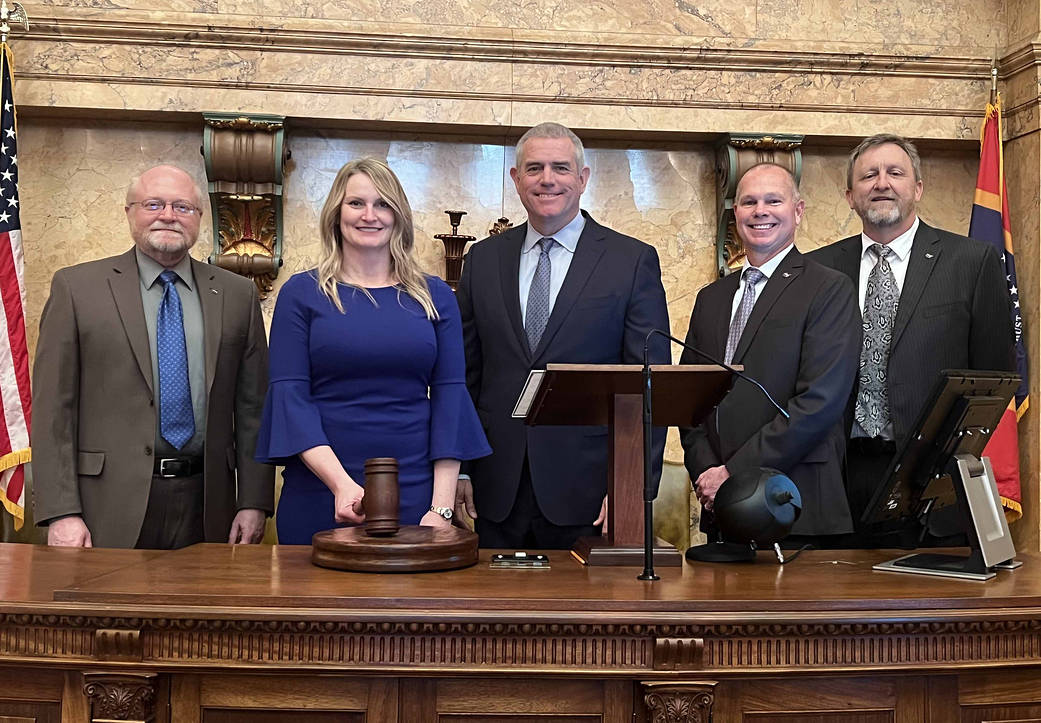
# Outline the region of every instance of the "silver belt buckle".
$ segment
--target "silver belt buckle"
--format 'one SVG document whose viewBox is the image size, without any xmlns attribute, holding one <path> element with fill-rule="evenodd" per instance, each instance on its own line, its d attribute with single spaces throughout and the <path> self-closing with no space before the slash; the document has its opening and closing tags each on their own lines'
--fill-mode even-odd
<svg viewBox="0 0 1041 723">
<path fill-rule="evenodd" d="M 168 458 L 161 458 L 159 461 L 159 472 L 158 477 L 163 478 L 172 478 L 176 476 L 176 473 L 167 473 L 165 470 L 167 463 L 175 463 L 180 460 Z"/>
</svg>

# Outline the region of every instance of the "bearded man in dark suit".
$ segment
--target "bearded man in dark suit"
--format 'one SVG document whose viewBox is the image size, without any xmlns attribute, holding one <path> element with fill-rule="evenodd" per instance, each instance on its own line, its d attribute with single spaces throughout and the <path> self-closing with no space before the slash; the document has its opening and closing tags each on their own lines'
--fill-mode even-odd
<svg viewBox="0 0 1041 723">
<path fill-rule="evenodd" d="M 847 167 L 847 201 L 863 222 L 863 232 L 819 249 L 810 257 L 845 274 L 857 285 L 864 325 L 864 341 L 857 384 L 850 402 L 846 486 L 854 519 L 858 521 L 878 488 L 895 453 L 910 434 L 943 369 L 1015 370 L 1014 341 L 1005 276 L 999 254 L 989 245 L 933 227 L 920 220 L 915 210 L 924 190 L 919 155 L 914 145 L 900 136 L 881 134 L 864 139 L 850 155 Z M 859 530 L 846 546 L 917 545 L 917 529 L 906 534 L 877 539 L 868 531 Z M 943 523 L 933 528 L 941 538 L 958 530 Z"/>
</svg>

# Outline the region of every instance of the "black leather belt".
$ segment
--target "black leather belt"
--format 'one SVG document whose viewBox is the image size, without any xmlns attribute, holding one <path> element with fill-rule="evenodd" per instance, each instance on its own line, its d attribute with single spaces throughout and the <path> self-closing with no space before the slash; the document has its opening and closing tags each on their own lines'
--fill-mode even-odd
<svg viewBox="0 0 1041 723">
<path fill-rule="evenodd" d="M 181 478 L 199 474 L 203 472 L 204 465 L 202 456 L 197 457 L 155 458 L 153 470 L 153 476 L 162 478 Z"/>
</svg>

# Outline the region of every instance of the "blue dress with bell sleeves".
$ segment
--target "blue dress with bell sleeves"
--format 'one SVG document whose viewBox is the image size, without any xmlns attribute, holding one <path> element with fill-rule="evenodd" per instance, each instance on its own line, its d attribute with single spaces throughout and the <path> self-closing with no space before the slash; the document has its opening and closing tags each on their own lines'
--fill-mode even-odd
<svg viewBox="0 0 1041 723">
<path fill-rule="evenodd" d="M 426 277 L 439 318 L 430 322 L 419 303 L 395 286 L 369 289 L 376 303 L 356 288 L 342 284 L 337 288 L 346 313 L 340 313 L 318 287 L 314 271 L 295 274 L 279 291 L 270 333 L 270 380 L 256 452 L 257 461 L 285 465 L 284 482 L 275 520 L 280 544 L 310 544 L 313 533 L 335 527 L 332 492 L 303 464 L 298 453 L 317 446 L 329 445 L 349 475 L 363 486 L 365 459 L 390 456 L 399 460 L 400 524 L 417 524 L 431 505 L 434 459 L 475 459 L 491 452 L 465 383 L 465 366 L 459 310 L 452 290 L 439 278 Z"/>
</svg>

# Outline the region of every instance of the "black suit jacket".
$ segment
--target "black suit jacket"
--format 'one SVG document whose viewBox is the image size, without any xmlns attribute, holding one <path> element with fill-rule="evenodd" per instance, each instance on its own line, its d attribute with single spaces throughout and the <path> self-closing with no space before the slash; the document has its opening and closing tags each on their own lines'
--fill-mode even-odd
<svg viewBox="0 0 1041 723">
<path fill-rule="evenodd" d="M 1015 371 L 1014 339 L 1005 274 L 999 254 L 990 245 L 920 223 L 912 247 L 894 326 L 887 373 L 891 417 L 898 446 L 910 435 L 942 369 L 960 369 Z M 814 251 L 809 257 L 822 264 L 843 272 L 856 284 L 859 280 L 862 246 L 861 235 L 856 235 Z M 846 422 L 852 426 L 852 402 L 856 396 L 855 388 Z"/>
<path fill-rule="evenodd" d="M 528 457 L 533 488 L 542 513 L 554 525 L 589 525 L 597 515 L 606 492 L 608 445 L 605 427 L 529 426 L 510 416 L 529 372 L 551 363 L 603 364 L 642 363 L 644 340 L 650 328 L 669 330 L 668 314 L 657 254 L 654 247 L 595 223 L 583 210 L 586 224 L 537 349 L 529 350 L 523 326 L 519 298 L 519 262 L 527 224 L 474 244 L 466 255 L 457 296 L 461 310 L 467 367 L 467 384 L 494 453 L 468 464 L 465 469 L 472 477 L 478 516 L 499 523 L 509 515 L 518 489 L 524 458 Z M 670 363 L 667 341 L 656 335 L 651 342 L 651 363 Z M 656 478 L 660 473 L 666 430 L 658 429 L 654 438 Z"/>
<path fill-rule="evenodd" d="M 800 490 L 804 510 L 792 530 L 793 534 L 816 535 L 848 533 L 853 529 L 842 478 L 845 438 L 843 416 L 858 366 L 861 343 L 861 325 L 854 287 L 843 275 L 809 260 L 794 247 L 779 265 L 763 289 L 746 324 L 732 362 L 743 366 L 746 374 L 760 382 L 791 416 L 786 420 L 754 386 L 739 378 L 714 412 L 698 427 L 681 429 L 686 467 L 693 481 L 707 468 L 725 463 L 731 475 L 763 465 L 785 472 Z M 724 357 L 734 296 L 741 280 L 736 272 L 703 288 L 696 298 L 686 342 L 718 358 Z M 691 351 L 685 351 L 680 363 L 703 363 Z"/>
</svg>

